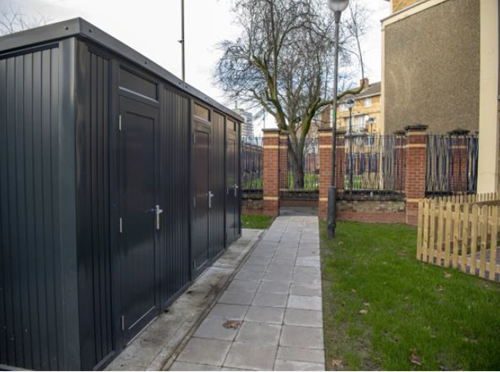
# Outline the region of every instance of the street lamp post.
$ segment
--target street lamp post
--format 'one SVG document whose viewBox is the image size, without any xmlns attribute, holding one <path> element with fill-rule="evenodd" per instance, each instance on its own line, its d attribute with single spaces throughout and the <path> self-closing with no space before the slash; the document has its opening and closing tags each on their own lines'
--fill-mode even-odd
<svg viewBox="0 0 500 372">
<path fill-rule="evenodd" d="M 185 81 L 186 79 L 186 71 L 185 50 L 185 5 L 184 0 L 181 0 L 181 40 L 179 40 L 180 45 L 181 43 L 182 51 L 182 80 Z"/>
<path fill-rule="evenodd" d="M 373 135 L 373 127 L 375 123 L 375 119 L 373 118 L 369 118 L 368 121 L 367 121 L 370 127 L 370 135 Z"/>
<path fill-rule="evenodd" d="M 352 194 L 353 186 L 353 176 L 354 174 L 353 169 L 354 165 L 353 158 L 353 144 L 352 121 L 352 111 L 355 105 L 355 100 L 351 98 L 345 102 L 345 104 L 349 109 L 349 166 L 349 189 L 351 194 Z"/>
<path fill-rule="evenodd" d="M 336 144 L 337 122 L 338 84 L 339 42 L 339 34 L 341 14 L 349 5 L 349 0 L 328 0 L 329 9 L 334 12 L 335 20 L 335 52 L 334 81 L 333 104 L 333 111 L 334 113 L 332 127 L 332 152 L 331 156 L 332 160 L 331 169 L 331 180 L 328 192 L 328 234 L 330 238 L 335 238 L 336 222 L 336 199 L 337 195 L 335 171 L 336 165 Z"/>
</svg>

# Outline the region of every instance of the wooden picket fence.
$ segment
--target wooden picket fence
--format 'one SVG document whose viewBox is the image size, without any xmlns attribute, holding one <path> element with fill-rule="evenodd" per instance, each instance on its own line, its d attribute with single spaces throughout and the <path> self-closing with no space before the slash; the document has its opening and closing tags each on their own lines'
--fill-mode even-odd
<svg viewBox="0 0 500 372">
<path fill-rule="evenodd" d="M 499 241 L 500 223 L 499 219 L 500 211 L 500 194 L 482 194 L 480 195 L 465 195 L 423 200 L 419 203 L 417 251 L 417 259 L 446 268 L 454 268 L 466 273 L 494 281 L 500 281 L 500 256 Z"/>
</svg>

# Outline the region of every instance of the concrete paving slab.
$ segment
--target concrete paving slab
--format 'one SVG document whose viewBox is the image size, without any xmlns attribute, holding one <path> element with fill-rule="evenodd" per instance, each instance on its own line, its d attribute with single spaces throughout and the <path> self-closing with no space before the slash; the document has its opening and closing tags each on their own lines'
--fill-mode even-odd
<svg viewBox="0 0 500 372">
<path fill-rule="evenodd" d="M 219 303 L 224 304 L 245 305 L 249 305 L 251 304 L 254 297 L 254 293 L 250 292 L 232 291 L 225 291 L 224 293 L 219 300 Z"/>
<path fill-rule="evenodd" d="M 241 270 L 236 276 L 235 278 L 236 280 L 260 282 L 265 273 L 263 272 L 254 271 L 246 270 Z"/>
<path fill-rule="evenodd" d="M 275 324 L 282 325 L 285 311 L 285 308 L 267 307 L 251 306 L 244 319 L 247 322 L 255 322 Z"/>
<path fill-rule="evenodd" d="M 222 366 L 223 363 L 231 346 L 231 341 L 212 340 L 208 339 L 192 338 L 187 344 L 177 359 L 177 361 L 191 363 L 216 366 Z"/>
<path fill-rule="evenodd" d="M 277 345 L 255 344 L 250 344 L 234 342 L 224 364 L 224 367 L 229 367 L 251 370 L 268 371 L 273 370 L 277 349 Z"/>
<path fill-rule="evenodd" d="M 227 320 L 243 320 L 250 306 L 233 305 L 229 304 L 216 304 L 211 311 L 207 317 L 213 318 L 217 318 Z"/>
<path fill-rule="evenodd" d="M 290 292 L 290 288 L 291 284 L 287 282 L 275 282 L 263 281 L 260 285 L 258 292 L 268 293 L 275 294 L 283 294 L 288 295 Z"/>
<path fill-rule="evenodd" d="M 236 337 L 235 341 L 240 342 L 254 344 L 264 344 L 277 345 L 280 338 L 281 325 L 265 323 L 248 322 L 244 322 L 239 331 Z"/>
<path fill-rule="evenodd" d="M 239 328 L 228 328 L 223 326 L 227 322 L 225 319 L 215 318 L 206 318 L 200 326 L 195 333 L 193 337 L 209 339 L 220 340 L 224 340 L 231 341 L 235 338 Z"/>
<path fill-rule="evenodd" d="M 321 311 L 322 309 L 322 297 L 316 297 L 294 296 L 289 296 L 287 307 L 290 308 Z"/>
<path fill-rule="evenodd" d="M 280 346 L 278 349 L 277 359 L 280 359 L 284 361 L 298 361 L 305 362 L 318 363 L 324 365 L 325 361 L 325 358 L 323 350 L 318 350 L 297 348 L 285 347 Z"/>
<path fill-rule="evenodd" d="M 303 310 L 299 309 L 287 308 L 285 312 L 284 323 L 285 325 L 300 326 L 308 327 L 323 328 L 323 316 L 322 311 Z"/>
<path fill-rule="evenodd" d="M 283 308 L 287 306 L 288 295 L 284 294 L 275 294 L 258 292 L 255 297 L 252 303 L 253 306 L 279 307 Z"/>
<path fill-rule="evenodd" d="M 250 292 L 254 293 L 258 290 L 259 286 L 259 282 L 248 281 L 238 280 L 233 280 L 229 286 L 228 289 L 230 291 L 235 291 Z"/>
<path fill-rule="evenodd" d="M 262 279 L 263 281 L 276 282 L 288 283 L 292 281 L 292 273 L 280 272 L 267 272 Z"/>
<path fill-rule="evenodd" d="M 291 287 L 290 294 L 296 296 L 302 296 L 317 297 L 321 296 L 322 290 L 321 292 L 321 287 L 319 283 L 318 284 L 296 283 L 292 283 Z"/>
<path fill-rule="evenodd" d="M 325 371 L 324 364 L 304 362 L 292 361 L 286 361 L 277 359 L 275 365 L 275 371 Z"/>
<path fill-rule="evenodd" d="M 321 328 L 303 327 L 291 326 L 283 325 L 282 330 L 280 341 L 280 346 L 301 348 L 312 349 L 324 349 L 323 332 Z"/>
<path fill-rule="evenodd" d="M 268 268 L 268 265 L 266 264 L 257 264 L 245 263 L 242 268 L 242 270 L 249 271 L 265 272 Z"/>
<path fill-rule="evenodd" d="M 292 280 L 293 283 L 312 284 L 318 284 L 318 286 L 321 282 L 321 277 L 318 275 L 313 275 L 301 273 L 294 273 Z"/>
<path fill-rule="evenodd" d="M 172 365 L 171 370 L 174 371 L 219 371 L 222 369 L 219 367 L 190 363 L 178 362 L 176 362 Z"/>
</svg>

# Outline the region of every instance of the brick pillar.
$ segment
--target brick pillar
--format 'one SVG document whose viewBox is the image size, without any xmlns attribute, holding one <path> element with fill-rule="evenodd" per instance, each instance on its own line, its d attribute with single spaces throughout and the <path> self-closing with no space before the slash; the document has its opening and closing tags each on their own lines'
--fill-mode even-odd
<svg viewBox="0 0 500 372">
<path fill-rule="evenodd" d="M 328 191 L 331 181 L 331 163 L 332 141 L 332 128 L 318 129 L 319 137 L 319 167 L 320 171 L 319 176 L 319 193 L 318 214 L 320 219 L 326 219 L 328 206 Z M 343 192 L 345 184 L 345 131 L 337 131 L 337 138 L 336 165 L 336 182 L 337 190 L 339 195 Z"/>
<path fill-rule="evenodd" d="M 407 142 L 406 157 L 406 173 L 405 182 L 406 204 L 406 223 L 412 225 L 416 225 L 418 221 L 418 201 L 425 198 L 426 188 L 426 172 L 427 142 L 427 125 L 417 124 L 406 127 Z"/>
<path fill-rule="evenodd" d="M 279 136 L 279 144 L 280 148 L 279 159 L 280 189 L 286 189 L 288 182 L 288 134 L 285 132 L 281 132 Z"/>
<path fill-rule="evenodd" d="M 263 144 L 264 152 L 263 156 L 264 160 L 263 174 L 263 213 L 275 217 L 279 215 L 280 201 L 279 181 L 280 135 L 280 130 L 276 129 L 265 129 L 263 136 Z"/>
</svg>

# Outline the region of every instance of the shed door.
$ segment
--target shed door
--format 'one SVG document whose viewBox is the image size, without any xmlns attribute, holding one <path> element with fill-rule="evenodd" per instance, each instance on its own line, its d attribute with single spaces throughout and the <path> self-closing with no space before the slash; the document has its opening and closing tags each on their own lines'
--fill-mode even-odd
<svg viewBox="0 0 500 372">
<path fill-rule="evenodd" d="M 194 276 L 196 276 L 202 271 L 209 260 L 209 243 L 210 213 L 211 195 L 209 187 L 210 183 L 209 173 L 210 175 L 210 130 L 196 129 L 194 136 L 194 190 L 195 194 L 194 209 L 193 239 L 192 256 L 193 260 Z"/>
<path fill-rule="evenodd" d="M 238 223 L 239 219 L 238 210 L 238 199 L 239 189 L 238 185 L 237 144 L 234 134 L 228 133 L 227 144 L 227 215 L 226 219 L 227 225 L 227 235 L 228 243 L 231 243 L 235 241 L 238 235 Z"/>
<path fill-rule="evenodd" d="M 121 284 L 122 306 L 122 327 L 124 334 L 124 343 L 128 342 L 140 332 L 158 313 L 157 287 L 158 288 L 156 261 L 156 215 L 155 210 L 156 202 L 155 141 L 158 122 L 158 113 L 157 108 L 126 98 L 122 97 L 120 101 L 121 124 L 119 161 L 120 171 L 120 183 L 121 195 L 120 200 L 121 228 Z"/>
</svg>

